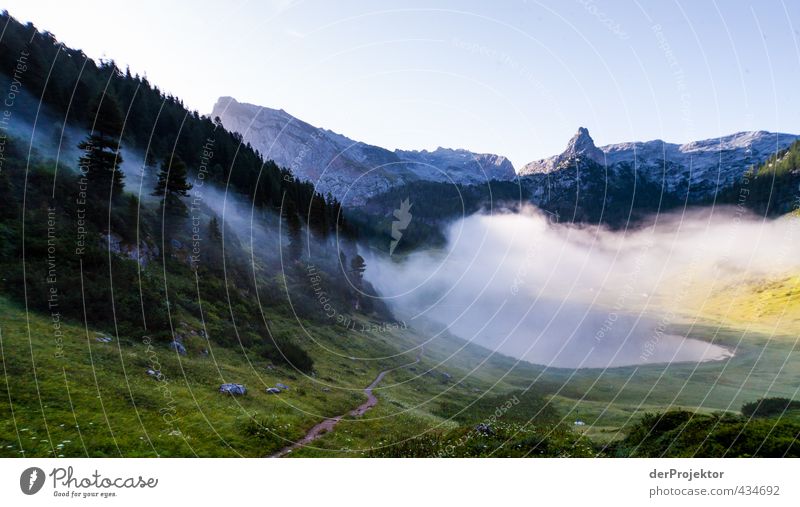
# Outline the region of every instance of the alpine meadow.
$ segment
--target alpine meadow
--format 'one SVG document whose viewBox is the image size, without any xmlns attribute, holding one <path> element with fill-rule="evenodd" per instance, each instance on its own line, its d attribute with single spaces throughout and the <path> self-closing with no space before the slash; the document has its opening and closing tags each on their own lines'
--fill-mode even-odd
<svg viewBox="0 0 800 507">
<path fill-rule="evenodd" d="M 262 5 L 109 7 L 19 5 L 0 13 L 0 456 L 6 458 L 575 458 L 800 458 L 800 141 L 797 34 L 798 5 L 630 3 L 598 2 L 365 6 L 357 2 L 269 2 Z M 697 41 L 687 35 L 680 13 L 698 29 Z"/>
</svg>

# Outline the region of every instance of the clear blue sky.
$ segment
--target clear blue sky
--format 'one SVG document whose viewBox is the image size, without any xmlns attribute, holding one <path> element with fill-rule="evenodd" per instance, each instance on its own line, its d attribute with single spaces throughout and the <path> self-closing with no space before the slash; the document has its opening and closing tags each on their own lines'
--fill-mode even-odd
<svg viewBox="0 0 800 507">
<path fill-rule="evenodd" d="M 757 129 L 800 133 L 800 2 L 764 1 L 509 1 L 505 2 L 357 1 L 190 2 L 154 1 L 120 2 L 74 2 L 15 0 L 1 3 L 12 15 L 50 31 L 68 45 L 83 49 L 90 57 L 105 57 L 142 74 L 202 113 L 207 113 L 220 95 L 284 110 L 313 124 L 339 132 L 355 139 L 389 148 L 419 149 L 446 146 L 507 155 L 516 166 L 560 152 L 578 126 L 587 126 L 598 145 L 633 140 L 661 139 L 680 142 Z"/>
</svg>

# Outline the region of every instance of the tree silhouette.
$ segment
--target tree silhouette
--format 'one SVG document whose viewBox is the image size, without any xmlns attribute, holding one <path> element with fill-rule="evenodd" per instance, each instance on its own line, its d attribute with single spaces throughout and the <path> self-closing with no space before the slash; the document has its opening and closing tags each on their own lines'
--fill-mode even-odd
<svg viewBox="0 0 800 507">
<path fill-rule="evenodd" d="M 124 186 L 123 182 L 124 176 L 118 169 L 123 160 L 120 151 L 120 147 L 123 121 L 122 113 L 116 101 L 111 95 L 101 94 L 95 98 L 90 107 L 91 111 L 92 125 L 90 133 L 87 138 L 78 144 L 78 148 L 84 152 L 79 161 L 79 166 L 88 183 L 87 189 L 93 198 L 103 201 L 110 197 L 112 200 L 121 194 Z"/>
<path fill-rule="evenodd" d="M 165 160 L 162 164 L 158 175 L 158 179 L 152 195 L 162 197 L 162 201 L 165 213 L 174 216 L 187 216 L 187 208 L 181 197 L 188 197 L 188 191 L 192 188 L 191 184 L 187 182 L 187 167 L 178 156 L 174 156 L 170 164 Z"/>
<path fill-rule="evenodd" d="M 362 256 L 356 254 L 354 258 L 351 261 L 351 271 L 355 273 L 359 281 L 363 279 L 363 274 L 366 269 L 366 265 L 365 261 Z"/>
<path fill-rule="evenodd" d="M 285 196 L 283 210 L 283 214 L 286 224 L 289 243 L 288 249 L 290 260 L 294 261 L 300 259 L 302 252 L 302 224 L 297 213 L 297 208 L 293 199 L 289 196 Z"/>
</svg>

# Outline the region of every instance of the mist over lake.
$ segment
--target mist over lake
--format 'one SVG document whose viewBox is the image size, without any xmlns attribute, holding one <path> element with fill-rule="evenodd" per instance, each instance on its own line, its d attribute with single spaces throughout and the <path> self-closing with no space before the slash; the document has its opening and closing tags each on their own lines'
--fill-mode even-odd
<svg viewBox="0 0 800 507">
<path fill-rule="evenodd" d="M 731 208 L 660 216 L 648 227 L 625 231 L 612 231 L 598 227 L 553 223 L 548 216 L 531 207 L 519 214 L 474 215 L 452 223 L 447 231 L 448 245 L 445 249 L 416 252 L 402 258 L 370 254 L 368 277 L 394 310 L 411 324 L 428 320 L 466 340 L 526 361 L 555 367 L 592 368 L 640 364 L 720 360 L 731 356 L 735 351 L 716 344 L 675 335 L 671 328 L 692 318 L 687 308 L 692 296 L 750 275 L 766 276 L 798 267 L 798 246 L 792 221 L 763 222 Z M 776 252 L 775 244 L 783 244 L 783 253 Z"/>
</svg>

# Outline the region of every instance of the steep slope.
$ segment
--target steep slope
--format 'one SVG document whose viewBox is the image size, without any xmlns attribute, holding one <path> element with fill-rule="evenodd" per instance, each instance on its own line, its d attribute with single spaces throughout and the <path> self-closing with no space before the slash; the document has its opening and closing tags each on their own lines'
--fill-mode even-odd
<svg viewBox="0 0 800 507">
<path fill-rule="evenodd" d="M 368 197 L 382 193 L 394 187 L 418 180 L 472 184 L 494 179 L 510 180 L 516 177 L 513 165 L 504 157 L 491 154 L 477 154 L 466 151 L 440 148 L 434 151 L 392 151 L 353 140 L 343 135 L 311 125 L 283 111 L 239 102 L 230 97 L 221 97 L 214 106 L 211 117 L 219 117 L 225 127 L 241 134 L 243 138 L 266 157 L 291 170 L 298 179 L 311 181 L 322 194 L 330 193 L 350 206 L 363 204 Z"/>
</svg>

